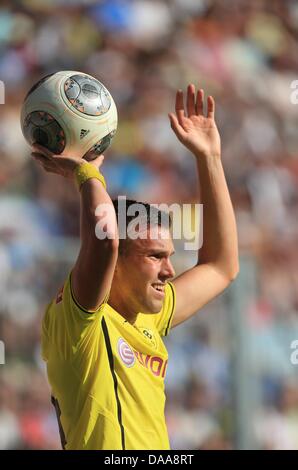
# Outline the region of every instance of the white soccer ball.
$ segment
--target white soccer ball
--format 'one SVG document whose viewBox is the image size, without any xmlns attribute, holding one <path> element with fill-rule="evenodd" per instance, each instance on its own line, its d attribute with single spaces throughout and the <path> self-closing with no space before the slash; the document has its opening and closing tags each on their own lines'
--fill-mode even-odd
<svg viewBox="0 0 298 470">
<path fill-rule="evenodd" d="M 76 71 L 60 71 L 43 78 L 32 87 L 25 98 L 21 112 L 21 127 L 24 136 L 29 145 L 36 143 L 40 144 L 57 154 L 71 155 L 77 157 L 83 157 L 87 160 L 91 160 L 106 150 L 115 134 L 117 127 L 117 110 L 113 98 L 105 86 L 99 81 L 90 75 Z"/>
</svg>

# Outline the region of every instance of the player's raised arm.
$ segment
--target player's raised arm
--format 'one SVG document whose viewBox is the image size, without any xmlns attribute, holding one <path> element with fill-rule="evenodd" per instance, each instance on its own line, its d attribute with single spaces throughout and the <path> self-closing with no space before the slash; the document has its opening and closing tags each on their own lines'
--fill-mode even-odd
<svg viewBox="0 0 298 470">
<path fill-rule="evenodd" d="M 80 185 L 81 213 L 81 246 L 79 255 L 72 272 L 72 289 L 76 300 L 85 310 L 96 310 L 100 305 L 109 291 L 113 277 L 118 254 L 118 233 L 116 217 L 114 207 L 104 185 L 98 169 L 103 162 L 103 154 L 90 163 L 82 159 L 60 155 L 54 155 L 42 146 L 34 145 L 32 156 L 46 171 L 58 174 L 68 178 L 75 178 Z"/>
<path fill-rule="evenodd" d="M 236 223 L 222 164 L 221 155 L 220 136 L 214 119 L 215 109 L 215 101 L 210 95 L 207 99 L 207 111 L 204 115 L 204 92 L 200 89 L 196 94 L 194 85 L 188 85 L 185 110 L 183 92 L 177 90 L 175 112 L 169 114 L 172 129 L 181 143 L 191 151 L 196 160 L 200 185 L 201 202 L 203 206 L 203 245 L 200 250 L 198 264 L 178 277 L 174 280 L 177 296 L 176 308 L 173 320 L 173 326 L 184 321 L 195 313 L 204 305 L 225 289 L 236 276 L 238 272 L 238 249 Z"/>
</svg>

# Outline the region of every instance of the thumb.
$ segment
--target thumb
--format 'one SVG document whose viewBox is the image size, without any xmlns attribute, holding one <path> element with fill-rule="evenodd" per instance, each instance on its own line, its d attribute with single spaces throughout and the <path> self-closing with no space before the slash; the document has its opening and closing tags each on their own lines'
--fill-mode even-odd
<svg viewBox="0 0 298 470">
<path fill-rule="evenodd" d="M 88 163 L 90 163 L 95 166 L 95 167 L 99 169 L 103 163 L 104 159 L 105 158 L 103 154 L 100 155 L 91 161 Z"/>
</svg>

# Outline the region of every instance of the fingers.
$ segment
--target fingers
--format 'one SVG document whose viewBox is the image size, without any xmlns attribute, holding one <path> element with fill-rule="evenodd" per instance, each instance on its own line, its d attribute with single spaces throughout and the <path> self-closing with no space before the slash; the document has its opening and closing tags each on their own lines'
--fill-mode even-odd
<svg viewBox="0 0 298 470">
<path fill-rule="evenodd" d="M 173 113 L 169 113 L 168 116 L 170 120 L 171 126 L 171 127 L 179 140 L 182 140 L 185 136 L 185 132 L 183 128 L 180 124 L 178 120 L 178 117 Z"/>
<path fill-rule="evenodd" d="M 49 160 L 47 157 L 40 153 L 36 151 L 35 151 L 31 153 L 31 156 L 37 161 L 41 163 L 44 163 Z"/>
<path fill-rule="evenodd" d="M 103 163 L 104 159 L 105 158 L 103 154 L 100 155 L 93 160 L 89 162 L 89 163 L 93 164 L 96 168 L 100 168 Z"/>
<path fill-rule="evenodd" d="M 190 117 L 195 114 L 196 114 L 195 103 L 195 87 L 193 84 L 189 84 L 187 90 L 187 99 L 186 101 L 187 105 L 187 109 L 188 117 Z"/>
<path fill-rule="evenodd" d="M 176 94 L 176 102 L 175 109 L 179 124 L 183 127 L 183 122 L 185 122 L 185 118 L 190 117 L 194 115 L 200 116 L 204 116 L 204 89 L 199 89 L 195 94 L 195 87 L 193 84 L 189 84 L 187 88 L 186 107 L 187 112 L 187 116 L 186 116 L 184 106 L 183 90 L 178 90 Z M 208 96 L 207 101 L 207 117 L 213 119 L 215 114 L 215 102 L 213 96 Z"/>
<path fill-rule="evenodd" d="M 207 117 L 213 119 L 214 119 L 215 111 L 215 101 L 213 97 L 212 96 L 208 96 L 207 101 Z"/>
<path fill-rule="evenodd" d="M 176 98 L 175 109 L 178 120 L 180 125 L 182 125 L 183 120 L 185 117 L 184 104 L 183 95 L 183 91 L 179 89 L 176 94 Z"/>
<path fill-rule="evenodd" d="M 32 152 L 31 155 L 38 164 L 40 164 L 45 171 L 50 172 L 56 173 L 57 171 L 56 164 L 55 166 L 54 162 L 44 155 L 38 152 Z"/>
<path fill-rule="evenodd" d="M 54 154 L 51 151 L 44 147 L 39 144 L 36 143 L 32 145 L 33 152 L 41 155 L 45 157 L 43 158 L 51 159 Z"/>
<path fill-rule="evenodd" d="M 196 101 L 196 114 L 199 115 L 203 115 L 204 96 L 204 91 L 203 89 L 199 89 L 197 92 Z"/>
</svg>

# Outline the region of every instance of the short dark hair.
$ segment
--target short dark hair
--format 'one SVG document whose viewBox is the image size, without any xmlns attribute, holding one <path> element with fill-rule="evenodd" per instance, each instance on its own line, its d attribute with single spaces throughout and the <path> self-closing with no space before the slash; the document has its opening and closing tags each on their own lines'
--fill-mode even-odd
<svg viewBox="0 0 298 470">
<path fill-rule="evenodd" d="M 165 211 L 161 210 L 153 204 L 151 204 L 130 199 L 125 199 L 127 212 L 129 208 L 135 204 L 141 204 L 146 211 L 146 219 L 143 221 L 149 226 L 163 226 L 170 229 L 172 223 L 170 214 Z M 129 238 L 127 236 L 119 240 L 119 254 L 125 254 L 127 250 L 128 242 Z M 117 221 L 119 221 L 119 208 L 118 199 L 113 199 L 112 201 L 115 210 Z M 132 215 L 126 215 L 126 230 L 127 230 L 129 223 L 138 217 L 138 214 Z"/>
</svg>

